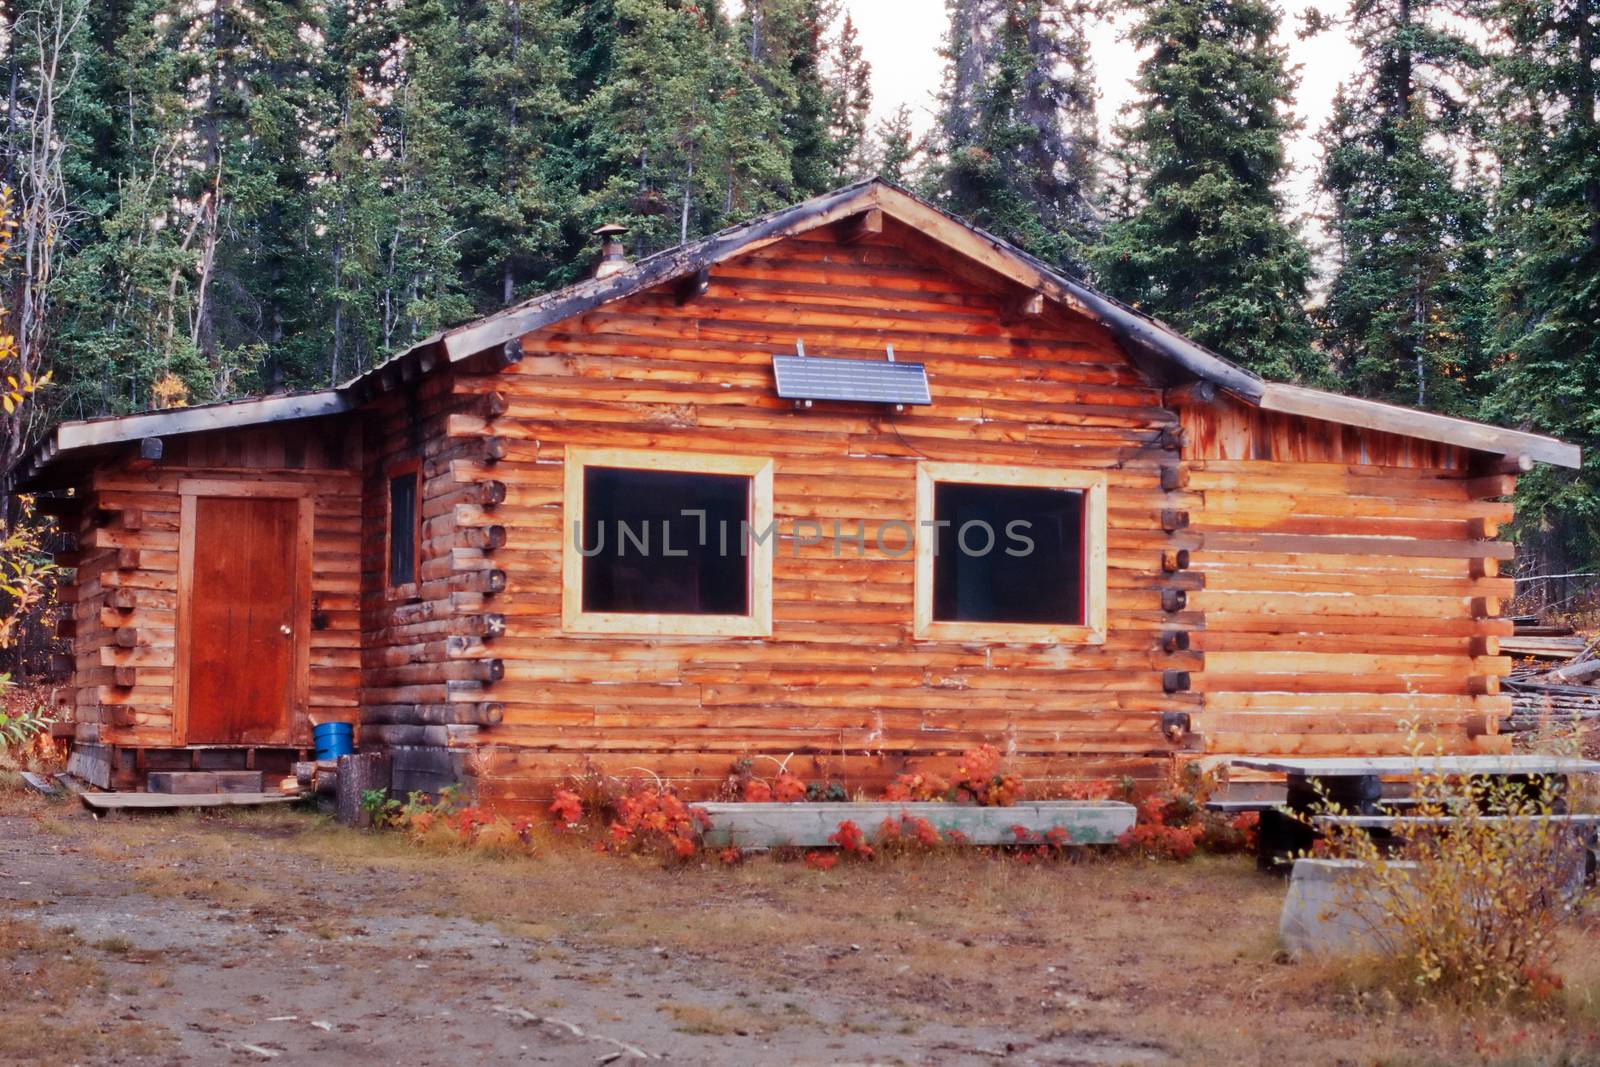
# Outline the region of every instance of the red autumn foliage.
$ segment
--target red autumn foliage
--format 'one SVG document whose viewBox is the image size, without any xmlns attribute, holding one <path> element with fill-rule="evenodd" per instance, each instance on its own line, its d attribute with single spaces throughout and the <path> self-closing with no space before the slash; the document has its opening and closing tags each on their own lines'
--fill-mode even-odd
<svg viewBox="0 0 1600 1067">
<path fill-rule="evenodd" d="M 1148 856 L 1182 861 L 1190 857 L 1196 851 L 1205 827 L 1198 821 L 1184 821 L 1174 813 L 1172 798 L 1166 795 L 1152 795 L 1139 802 L 1136 825 L 1118 840 L 1122 848 Z"/>
<path fill-rule="evenodd" d="M 763 780 L 758 778 L 749 778 L 744 780 L 742 788 L 743 801 L 754 803 L 763 803 L 772 801 L 773 796 L 771 787 Z"/>
<path fill-rule="evenodd" d="M 875 840 L 880 850 L 887 852 L 907 852 L 919 849 L 930 850 L 938 847 L 944 843 L 938 830 L 925 818 L 903 814 L 897 819 L 888 816 L 878 826 Z"/>
<path fill-rule="evenodd" d="M 994 746 L 984 745 L 964 753 L 953 782 L 931 773 L 904 773 L 896 777 L 885 790 L 884 799 L 899 802 L 924 801 L 942 801 L 983 806 L 1011 806 L 1023 794 L 1020 780 L 1004 771 L 1002 754 Z"/>
<path fill-rule="evenodd" d="M 793 803 L 807 800 L 807 788 L 804 782 L 786 772 L 779 775 L 772 787 L 772 795 L 776 801 L 784 803 Z"/>
<path fill-rule="evenodd" d="M 822 871 L 830 870 L 839 862 L 839 854 L 830 852 L 812 851 L 806 853 L 804 861 L 808 867 Z"/>
<path fill-rule="evenodd" d="M 864 860 L 873 859 L 874 849 L 868 844 L 860 827 L 852 819 L 840 822 L 836 831 L 828 837 L 829 842 L 839 848 L 842 853 Z"/>
<path fill-rule="evenodd" d="M 581 798 L 574 792 L 567 789 L 558 789 L 548 811 L 560 825 L 571 828 L 582 822 L 583 808 Z"/>
<path fill-rule="evenodd" d="M 936 775 L 917 773 L 903 773 L 895 778 L 885 789 L 884 798 L 889 801 L 904 802 L 932 801 L 945 799 L 950 789 L 949 781 Z"/>
<path fill-rule="evenodd" d="M 609 826 L 612 850 L 622 852 L 651 851 L 685 860 L 694 855 L 699 847 L 699 833 L 710 823 L 704 812 L 687 805 L 668 788 L 636 787 L 612 803 L 613 818 Z"/>
</svg>

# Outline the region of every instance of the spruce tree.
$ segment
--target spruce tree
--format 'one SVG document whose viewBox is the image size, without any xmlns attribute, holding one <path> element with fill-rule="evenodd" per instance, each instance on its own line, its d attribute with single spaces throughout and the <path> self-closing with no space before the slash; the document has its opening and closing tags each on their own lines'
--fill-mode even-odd
<svg viewBox="0 0 1600 1067">
<path fill-rule="evenodd" d="M 1098 147 L 1094 115 L 1095 87 L 1084 32 L 1091 5 L 1077 0 L 947 0 L 948 24 L 944 51 L 947 67 L 940 119 L 928 179 L 928 190 L 939 205 L 1073 273 L 1083 273 L 1085 247 L 1095 237 L 1099 220 L 1094 206 Z"/>
<path fill-rule="evenodd" d="M 1541 465 L 1520 481 L 1518 497 L 1519 552 L 1555 572 L 1588 571 L 1600 547 L 1600 398 L 1600 317 L 1600 1 L 1587 0 L 1504 0 L 1489 7 L 1492 24 L 1512 46 L 1494 65 L 1501 89 L 1498 153 L 1501 171 L 1495 304 L 1499 312 L 1495 356 L 1496 387 L 1483 410 L 1494 421 L 1553 434 L 1584 447 L 1584 468 L 1575 472 Z"/>
<path fill-rule="evenodd" d="M 1113 222 L 1092 256 L 1100 281 L 1109 291 L 1225 356 L 1274 378 L 1307 378 L 1317 373 L 1305 303 L 1311 261 L 1305 246 L 1285 220 L 1279 185 L 1285 174 L 1285 140 L 1295 126 L 1287 109 L 1295 86 L 1283 49 L 1272 41 L 1278 24 L 1277 10 L 1261 0 L 1128 0 L 1126 8 L 1138 16 L 1131 39 L 1149 52 L 1139 69 L 1136 98 L 1120 136 L 1135 170 L 1132 213 Z"/>
<path fill-rule="evenodd" d="M 1481 315 L 1487 263 L 1487 210 L 1480 191 L 1458 178 L 1450 144 L 1462 141 L 1469 113 L 1458 87 L 1481 62 L 1476 52 L 1448 20 L 1456 4 L 1438 0 L 1357 0 L 1349 10 L 1348 27 L 1363 56 L 1361 73 L 1337 98 L 1333 116 L 1321 137 L 1324 154 L 1321 184 L 1332 204 L 1331 225 L 1340 261 L 1324 310 L 1326 342 L 1340 378 L 1354 393 L 1462 414 L 1474 407 L 1483 386 Z"/>
<path fill-rule="evenodd" d="M 851 14 L 845 12 L 833 53 L 834 60 L 830 83 L 830 134 L 834 159 L 835 184 L 842 184 L 864 177 L 873 172 L 868 121 L 872 106 L 871 65 L 865 58 Z"/>
<path fill-rule="evenodd" d="M 738 31 L 748 75 L 765 93 L 769 102 L 767 112 L 778 119 L 774 133 L 787 149 L 794 188 L 791 195 L 802 199 L 825 191 L 835 183 L 842 164 L 839 147 L 830 130 L 834 103 L 823 68 L 824 37 L 836 11 L 831 0 L 744 0 Z"/>
<path fill-rule="evenodd" d="M 584 141 L 582 148 L 590 186 L 581 209 L 588 222 L 617 221 L 629 225 L 636 253 L 644 254 L 676 244 L 787 201 L 795 185 L 789 164 L 791 154 L 769 94 L 755 79 L 747 48 L 734 52 L 732 28 L 716 6 L 698 6 L 678 0 L 613 0 L 616 34 L 606 45 L 609 67 L 583 104 Z"/>
<path fill-rule="evenodd" d="M 456 132 L 464 143 L 458 180 L 467 190 L 459 209 L 467 228 L 462 261 L 472 265 L 468 286 L 478 310 L 486 312 L 510 303 L 518 296 L 555 278 L 566 264 L 577 185 L 574 171 L 575 107 L 568 102 L 572 79 L 571 47 L 576 20 L 563 14 L 552 0 L 479 0 L 466 4 L 463 19 L 469 59 Z"/>
<path fill-rule="evenodd" d="M 874 142 L 870 149 L 873 170 L 878 177 L 902 186 L 910 186 L 918 183 L 922 145 L 914 130 L 910 109 L 902 104 L 895 112 L 877 124 L 873 137 Z"/>
</svg>

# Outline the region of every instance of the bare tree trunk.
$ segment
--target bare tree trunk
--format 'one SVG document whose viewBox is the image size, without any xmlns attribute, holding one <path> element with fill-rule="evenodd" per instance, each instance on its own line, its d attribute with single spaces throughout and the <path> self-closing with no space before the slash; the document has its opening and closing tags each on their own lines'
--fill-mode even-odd
<svg viewBox="0 0 1600 1067">
<path fill-rule="evenodd" d="M 13 245 L 19 269 L 13 304 L 17 365 L 7 373 L 37 376 L 45 363 L 55 268 L 61 253 L 61 233 L 73 219 L 62 166 L 67 146 L 58 126 L 59 101 L 69 91 L 80 65 L 73 45 L 88 11 L 85 0 L 46 0 L 23 15 L 13 27 L 13 73 L 9 109 L 11 170 L 15 180 L 17 234 Z M 39 408 L 30 404 L 9 424 L 0 461 L 6 466 L 19 455 L 29 435 L 29 423 Z M 14 54 L 24 38 L 34 53 L 27 73 L 36 81 L 30 85 L 18 85 L 20 58 Z M 32 107 L 18 106 L 25 88 Z"/>
</svg>

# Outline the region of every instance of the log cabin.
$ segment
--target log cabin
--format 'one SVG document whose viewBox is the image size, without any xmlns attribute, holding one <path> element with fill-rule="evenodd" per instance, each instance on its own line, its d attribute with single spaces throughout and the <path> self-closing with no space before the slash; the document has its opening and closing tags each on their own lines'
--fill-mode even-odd
<svg viewBox="0 0 1600 1067">
<path fill-rule="evenodd" d="M 633 263 L 611 227 L 594 277 L 432 336 L 336 389 L 64 423 L 40 439 L 7 474 L 6 489 L 35 497 L 73 539 L 62 632 L 72 639 L 76 769 L 102 786 L 138 788 L 156 768 L 283 768 L 307 752 L 313 722 L 356 722 L 361 749 L 390 752 L 398 791 L 460 784 L 497 805 L 531 804 L 574 773 L 651 774 L 705 792 L 742 760 L 861 788 L 992 742 L 1040 793 L 1073 779 L 1161 776 L 1183 761 L 1234 754 L 1393 754 L 1419 729 L 1453 751 L 1502 751 L 1506 562 L 1515 477 L 1536 463 L 1577 466 L 1579 449 L 1550 438 L 1265 380 L 893 185 L 873 179 Z"/>
</svg>

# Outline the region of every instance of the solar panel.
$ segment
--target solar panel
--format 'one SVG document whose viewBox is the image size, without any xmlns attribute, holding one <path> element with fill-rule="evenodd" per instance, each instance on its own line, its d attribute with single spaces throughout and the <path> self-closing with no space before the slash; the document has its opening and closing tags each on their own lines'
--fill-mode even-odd
<svg viewBox="0 0 1600 1067">
<path fill-rule="evenodd" d="M 786 399 L 838 401 L 889 404 L 931 404 L 931 397 L 924 365 L 918 363 L 797 356 L 774 355 L 773 366 L 779 396 Z"/>
</svg>

